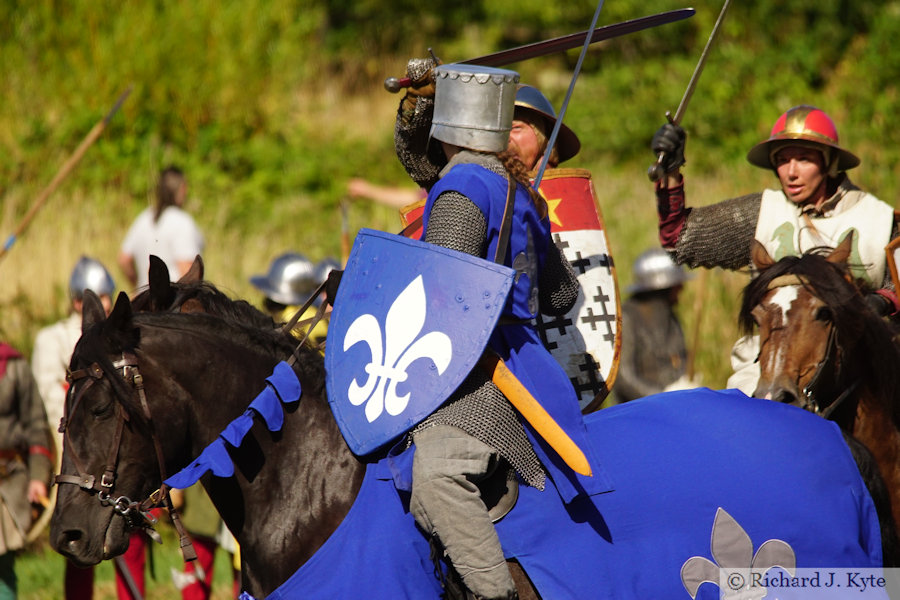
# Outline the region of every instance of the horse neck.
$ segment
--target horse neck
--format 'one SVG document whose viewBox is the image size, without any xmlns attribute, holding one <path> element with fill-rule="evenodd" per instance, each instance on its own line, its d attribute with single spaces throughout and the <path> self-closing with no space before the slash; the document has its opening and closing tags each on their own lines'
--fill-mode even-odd
<svg viewBox="0 0 900 600">
<path fill-rule="evenodd" d="M 307 380 L 301 377 L 302 394 L 299 402 L 284 405 L 284 422 L 280 431 L 270 433 L 259 416 L 240 448 L 229 452 L 234 461 L 235 475 L 229 478 L 207 477 L 205 486 L 213 502 L 244 551 L 246 588 L 258 597 L 267 595 L 310 558 L 331 534 L 349 510 L 361 485 L 365 467 L 351 452 L 344 441 L 325 398 L 323 382 Z M 251 352 L 244 349 L 239 359 L 217 375 L 208 371 L 201 376 L 181 368 L 174 376 L 191 397 L 188 429 L 193 456 L 181 457 L 177 462 L 186 464 L 219 435 L 231 421 L 241 415 L 264 385 L 278 359 L 264 352 Z M 226 355 L 230 350 L 227 343 L 219 342 L 213 347 Z"/>
</svg>

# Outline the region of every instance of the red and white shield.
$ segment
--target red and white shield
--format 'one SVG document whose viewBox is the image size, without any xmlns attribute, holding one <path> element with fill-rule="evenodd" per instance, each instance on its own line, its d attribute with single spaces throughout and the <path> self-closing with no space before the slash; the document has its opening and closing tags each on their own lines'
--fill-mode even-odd
<svg viewBox="0 0 900 600">
<path fill-rule="evenodd" d="M 597 409 L 609 393 L 616 375 L 621 344 L 621 318 L 619 294 L 615 269 L 590 172 L 584 169 L 565 168 L 545 170 L 539 190 L 547 202 L 552 235 L 576 273 L 581 289 L 578 301 L 571 311 L 562 317 L 551 318 L 540 314 L 539 327 L 545 344 L 568 374 L 578 396 L 583 412 L 590 412 Z"/>
</svg>

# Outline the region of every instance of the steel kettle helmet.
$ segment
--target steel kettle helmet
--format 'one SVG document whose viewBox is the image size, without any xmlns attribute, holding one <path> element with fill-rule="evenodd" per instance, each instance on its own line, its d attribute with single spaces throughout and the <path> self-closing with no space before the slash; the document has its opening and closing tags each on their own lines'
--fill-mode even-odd
<svg viewBox="0 0 900 600">
<path fill-rule="evenodd" d="M 642 253 L 635 261 L 633 267 L 634 283 L 627 289 L 631 293 L 637 293 L 667 289 L 680 285 L 694 277 L 686 272 L 682 267 L 674 262 L 667 251 L 661 248 L 653 248 Z"/>
<path fill-rule="evenodd" d="M 304 303 L 318 285 L 316 266 L 300 253 L 289 252 L 276 257 L 272 262 L 266 275 L 251 276 L 250 282 L 272 300 L 285 305 L 295 305 Z"/>
<path fill-rule="evenodd" d="M 85 290 L 90 290 L 98 296 L 112 296 L 115 290 L 115 283 L 112 277 L 105 267 L 97 260 L 83 255 L 76 264 L 71 273 L 69 281 L 69 294 L 71 299 L 82 300 Z"/>
<path fill-rule="evenodd" d="M 516 93 L 516 85 L 520 79 L 518 73 L 503 69 L 468 64 L 446 64 L 434 68 L 435 88 L 434 110 L 429 140 L 434 139 L 467 149 L 488 152 L 503 152 L 508 146 Z"/>
<path fill-rule="evenodd" d="M 772 128 L 768 139 L 756 145 L 748 152 L 747 159 L 752 165 L 767 169 L 775 169 L 774 153 L 786 146 L 795 145 L 813 147 L 823 152 L 829 175 L 834 176 L 838 173 L 860 165 L 860 159 L 852 153 L 839 146 L 839 139 L 837 129 L 831 118 L 821 109 L 808 105 L 800 105 L 791 108 L 778 118 Z"/>
</svg>

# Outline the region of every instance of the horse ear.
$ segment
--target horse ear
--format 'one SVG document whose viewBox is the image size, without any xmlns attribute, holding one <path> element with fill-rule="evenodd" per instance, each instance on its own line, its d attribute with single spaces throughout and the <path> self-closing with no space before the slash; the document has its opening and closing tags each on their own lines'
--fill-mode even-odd
<svg viewBox="0 0 900 600">
<path fill-rule="evenodd" d="M 125 326 L 131 322 L 132 318 L 132 309 L 130 300 L 128 296 L 125 292 L 120 292 L 118 296 L 115 304 L 109 316 L 108 321 L 114 328 L 121 329 L 125 329 Z"/>
<path fill-rule="evenodd" d="M 168 269 L 163 260 L 154 255 L 150 255 L 149 276 L 149 310 L 155 312 L 167 310 L 174 302 L 175 298 L 175 291 L 170 284 L 169 273 Z"/>
<path fill-rule="evenodd" d="M 82 334 L 86 331 L 93 325 L 102 321 L 107 317 L 101 301 L 97 295 L 91 289 L 85 289 L 82 301 Z"/>
<path fill-rule="evenodd" d="M 850 230 L 840 243 L 827 257 L 827 261 L 834 264 L 846 264 L 848 261 L 852 250 L 855 233 L 854 230 Z"/>
<path fill-rule="evenodd" d="M 197 254 L 190 268 L 178 281 L 178 283 L 196 283 L 202 281 L 204 276 L 204 265 L 201 256 Z"/>
<path fill-rule="evenodd" d="M 764 245 L 754 238 L 751 245 L 751 261 L 757 271 L 762 271 L 776 263 L 770 255 Z"/>
</svg>

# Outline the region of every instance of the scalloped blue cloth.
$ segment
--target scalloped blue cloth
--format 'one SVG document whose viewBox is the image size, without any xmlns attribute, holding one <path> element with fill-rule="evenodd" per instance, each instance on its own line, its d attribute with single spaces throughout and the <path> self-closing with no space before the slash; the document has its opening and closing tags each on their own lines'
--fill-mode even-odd
<svg viewBox="0 0 900 600">
<path fill-rule="evenodd" d="M 234 473 L 234 466 L 226 447 L 226 443 L 235 448 L 239 447 L 253 424 L 255 416 L 261 417 L 270 431 L 274 432 L 281 429 L 284 419 L 282 403 L 287 404 L 299 401 L 302 391 L 300 383 L 290 365 L 285 362 L 280 362 L 274 367 L 272 375 L 266 378 L 266 386 L 252 402 L 244 413 L 232 421 L 215 440 L 206 447 L 196 459 L 183 469 L 165 480 L 165 484 L 172 488 L 183 489 L 195 484 L 205 473 L 210 472 L 219 477 L 231 477 Z"/>
</svg>

